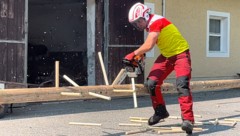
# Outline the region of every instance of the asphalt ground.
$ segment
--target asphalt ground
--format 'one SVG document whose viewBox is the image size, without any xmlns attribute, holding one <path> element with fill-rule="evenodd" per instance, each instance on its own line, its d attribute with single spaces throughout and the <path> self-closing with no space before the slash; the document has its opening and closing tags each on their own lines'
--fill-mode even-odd
<svg viewBox="0 0 240 136">
<path fill-rule="evenodd" d="M 149 96 L 138 97 L 138 108 L 133 108 L 133 101 L 132 97 L 119 98 L 115 98 L 110 101 L 96 99 L 98 100 L 83 100 L 59 102 L 39 103 L 31 103 L 23 105 L 14 105 L 13 113 L 8 113 L 5 117 L 0 120 L 0 136 L 120 136 L 131 130 L 138 130 L 136 129 L 147 127 L 147 123 L 142 123 L 143 127 L 133 127 L 119 126 L 119 123 L 132 123 L 129 119 L 130 116 L 144 117 L 149 118 L 153 113 Z M 225 90 L 201 92 L 197 92 L 193 93 L 194 103 L 194 114 L 201 115 L 203 118 L 195 118 L 196 121 L 213 121 L 217 118 L 222 121 L 225 118 L 236 118 L 240 119 L 240 89 L 233 89 L 229 90 Z M 234 128 L 233 126 L 227 124 L 223 125 L 203 125 L 197 127 L 201 127 L 205 130 L 201 132 L 194 131 L 192 135 L 213 136 L 240 136 L 240 121 Z M 180 110 L 177 98 L 177 94 L 163 94 L 167 105 L 167 108 L 171 116 L 180 116 Z M 165 121 L 157 124 L 157 126 L 166 127 L 175 126 L 181 123 L 181 119 L 165 119 Z M 100 123 L 102 126 L 91 126 L 69 125 L 69 122 Z M 150 136 L 161 135 L 153 131 L 142 132 L 144 133 L 133 134 L 133 136 Z M 170 134 L 160 134 L 164 136 L 185 136 L 185 133 L 172 133 Z"/>
</svg>

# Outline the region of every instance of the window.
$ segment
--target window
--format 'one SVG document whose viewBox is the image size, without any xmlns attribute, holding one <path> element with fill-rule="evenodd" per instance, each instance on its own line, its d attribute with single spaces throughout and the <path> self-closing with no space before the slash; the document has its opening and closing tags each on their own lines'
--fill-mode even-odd
<svg viewBox="0 0 240 136">
<path fill-rule="evenodd" d="M 230 43 L 229 45 L 230 33 L 230 14 L 228 13 L 222 12 L 208 11 L 207 14 L 207 57 L 229 57 L 229 49 Z"/>
</svg>

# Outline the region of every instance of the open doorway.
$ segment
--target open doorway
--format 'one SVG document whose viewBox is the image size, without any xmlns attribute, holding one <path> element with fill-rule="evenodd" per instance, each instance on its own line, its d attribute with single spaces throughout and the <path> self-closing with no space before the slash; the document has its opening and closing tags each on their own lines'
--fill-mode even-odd
<svg viewBox="0 0 240 136">
<path fill-rule="evenodd" d="M 80 85 L 87 85 L 87 37 L 86 4 L 86 0 L 29 0 L 28 15 L 29 13 L 28 21 L 29 21 L 28 44 L 28 83 L 37 84 L 43 86 L 54 86 L 55 71 L 54 66 L 56 60 L 60 61 L 60 86 L 70 85 L 62 79 L 62 75 L 66 74 L 68 76 Z"/>
</svg>

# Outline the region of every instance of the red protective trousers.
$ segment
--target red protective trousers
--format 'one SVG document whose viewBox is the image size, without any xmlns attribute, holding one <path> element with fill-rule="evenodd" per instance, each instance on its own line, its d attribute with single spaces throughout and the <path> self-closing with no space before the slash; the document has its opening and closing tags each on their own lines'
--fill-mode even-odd
<svg viewBox="0 0 240 136">
<path fill-rule="evenodd" d="M 165 56 L 160 55 L 154 63 L 152 68 L 149 74 L 148 79 L 155 81 L 156 81 L 157 85 L 155 87 L 155 91 L 154 95 L 151 96 L 152 104 L 153 108 L 155 109 L 157 105 L 165 105 L 165 102 L 161 92 L 161 86 L 163 83 L 164 79 L 174 70 L 176 74 L 177 85 L 177 89 L 179 94 L 178 100 L 180 105 L 182 116 L 184 120 L 188 120 L 194 122 L 193 112 L 192 108 L 193 106 L 192 95 L 190 89 L 189 90 L 191 75 L 191 62 L 190 53 L 187 49 L 187 51 L 171 57 L 169 58 L 163 57 Z"/>
</svg>

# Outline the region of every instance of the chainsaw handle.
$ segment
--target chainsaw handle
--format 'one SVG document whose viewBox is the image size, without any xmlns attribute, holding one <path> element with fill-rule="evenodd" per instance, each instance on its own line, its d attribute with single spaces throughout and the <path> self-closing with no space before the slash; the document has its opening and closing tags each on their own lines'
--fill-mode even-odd
<svg viewBox="0 0 240 136">
<path fill-rule="evenodd" d="M 145 56 L 141 55 L 138 55 L 134 56 L 133 60 L 136 61 L 142 60 L 141 59 Z"/>
<path fill-rule="evenodd" d="M 127 64 L 135 61 L 137 62 L 146 56 L 145 55 L 145 54 L 141 55 L 135 55 L 132 60 L 123 59 L 123 63 Z"/>
<path fill-rule="evenodd" d="M 131 63 L 131 61 L 126 59 L 123 59 L 122 62 L 123 64 L 130 65 Z"/>
<path fill-rule="evenodd" d="M 124 64 L 128 66 L 134 67 L 138 67 L 138 62 L 135 60 L 134 59 L 130 61 L 131 60 L 124 59 L 122 60 L 123 64 Z"/>
</svg>

